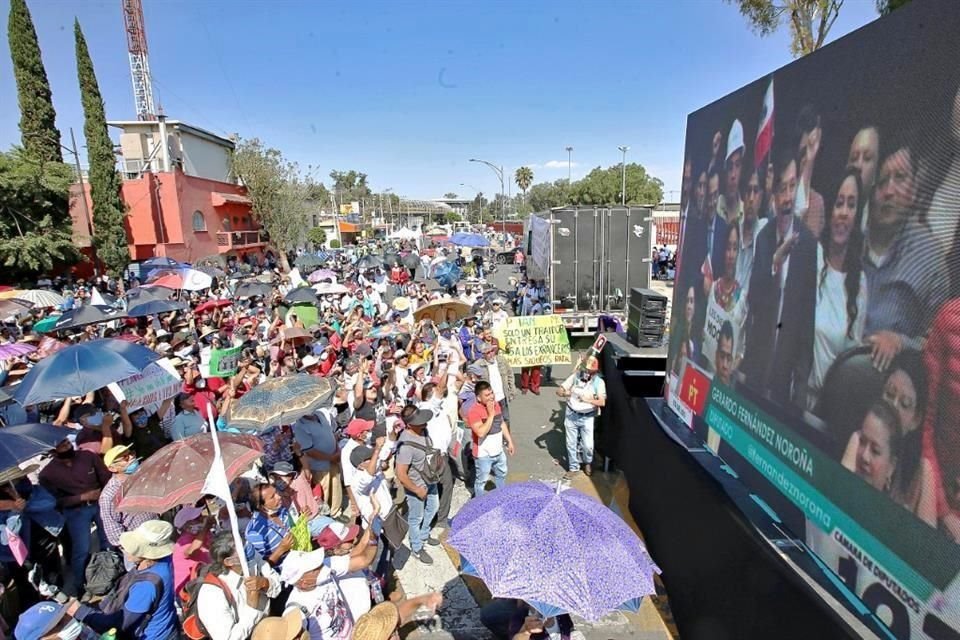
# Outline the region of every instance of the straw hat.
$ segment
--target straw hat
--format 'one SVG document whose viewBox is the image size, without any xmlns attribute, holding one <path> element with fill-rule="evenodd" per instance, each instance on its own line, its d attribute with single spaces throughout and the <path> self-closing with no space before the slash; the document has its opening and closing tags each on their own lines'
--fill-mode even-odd
<svg viewBox="0 0 960 640">
<path fill-rule="evenodd" d="M 251 640 L 294 640 L 305 633 L 303 615 L 298 607 L 290 607 L 282 617 L 273 616 L 262 619 L 253 629 Z"/>
<path fill-rule="evenodd" d="M 394 603 L 388 601 L 379 604 L 363 615 L 356 622 L 352 638 L 356 640 L 388 640 L 397 629 L 400 623 L 399 611 Z"/>
<path fill-rule="evenodd" d="M 128 555 L 140 558 L 154 560 L 165 558 L 171 555 L 174 547 L 172 537 L 174 529 L 170 523 L 160 520 L 150 520 L 143 523 L 133 531 L 122 533 L 120 537 L 120 546 Z"/>
<path fill-rule="evenodd" d="M 392 303 L 394 310 L 399 311 L 407 311 L 410 307 L 410 299 L 404 296 L 401 296 L 394 299 Z"/>
</svg>

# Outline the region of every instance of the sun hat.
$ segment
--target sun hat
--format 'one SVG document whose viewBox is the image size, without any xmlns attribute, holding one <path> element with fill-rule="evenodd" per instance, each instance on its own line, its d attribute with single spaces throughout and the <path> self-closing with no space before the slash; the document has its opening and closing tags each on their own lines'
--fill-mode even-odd
<svg viewBox="0 0 960 640">
<path fill-rule="evenodd" d="M 355 624 L 352 639 L 357 640 L 388 640 L 400 625 L 400 618 L 399 611 L 394 603 L 387 601 L 379 604 L 358 618 Z"/>
<path fill-rule="evenodd" d="M 177 513 L 174 519 L 174 527 L 179 530 L 183 528 L 186 524 L 200 517 L 203 513 L 203 509 L 189 505 L 181 508 Z"/>
<path fill-rule="evenodd" d="M 408 426 L 423 426 L 429 423 L 429 422 L 433 417 L 433 412 L 429 410 L 419 409 L 404 421 Z"/>
<path fill-rule="evenodd" d="M 282 476 L 286 477 L 295 475 L 295 471 L 293 466 L 290 462 L 284 461 L 277 461 L 272 467 L 269 472 L 270 474 Z"/>
<path fill-rule="evenodd" d="M 120 457 L 125 453 L 131 449 L 131 445 L 116 445 L 108 450 L 103 456 L 103 461 L 105 466 L 109 467 Z"/>
<path fill-rule="evenodd" d="M 309 367 L 314 366 L 320 363 L 320 359 L 313 355 L 308 353 L 303 359 L 300 368 L 300 370 L 308 369 Z"/>
<path fill-rule="evenodd" d="M 171 556 L 175 544 L 172 539 L 173 527 L 170 523 L 160 520 L 148 520 L 132 531 L 122 533 L 120 537 L 120 546 L 128 554 L 132 556 L 145 559 L 155 560 Z"/>
<path fill-rule="evenodd" d="M 409 298 L 403 296 L 399 296 L 393 300 L 392 307 L 397 311 L 405 311 L 409 309 L 411 304 Z"/>
<path fill-rule="evenodd" d="M 250 640 L 293 640 L 299 637 L 305 631 L 303 614 L 298 607 L 292 606 L 286 610 L 282 617 L 276 616 L 270 616 L 262 619 L 254 628 Z"/>
<path fill-rule="evenodd" d="M 322 548 L 307 552 L 294 550 L 288 553 L 282 564 L 280 573 L 282 581 L 289 585 L 297 582 L 307 573 L 321 566 L 323 563 L 326 551 Z"/>
</svg>

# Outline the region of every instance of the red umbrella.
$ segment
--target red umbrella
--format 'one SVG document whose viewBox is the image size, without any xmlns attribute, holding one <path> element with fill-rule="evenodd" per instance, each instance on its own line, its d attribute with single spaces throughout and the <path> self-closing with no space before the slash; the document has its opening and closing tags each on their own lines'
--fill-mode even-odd
<svg viewBox="0 0 960 640">
<path fill-rule="evenodd" d="M 164 275 L 152 281 L 148 284 L 142 285 L 142 288 L 163 287 L 179 290 L 183 288 L 184 281 L 182 276 L 176 273 L 169 273 L 171 274 Z"/>
<path fill-rule="evenodd" d="M 126 333 L 118 335 L 113 336 L 120 340 L 133 343 L 139 343 L 143 341 L 143 337 L 140 336 L 134 333 Z"/>
<path fill-rule="evenodd" d="M 123 494 L 118 506 L 119 511 L 136 512 L 163 513 L 177 506 L 196 503 L 202 496 L 201 492 L 214 459 L 214 448 L 211 434 L 201 433 L 167 445 L 145 460 L 139 469 L 123 486 Z M 218 433 L 227 479 L 231 481 L 247 470 L 262 454 L 262 445 L 259 439 L 253 436 L 222 433 Z"/>
<path fill-rule="evenodd" d="M 215 309 L 229 306 L 233 304 L 232 300 L 226 299 L 221 299 L 219 300 L 208 300 L 200 304 L 194 308 L 194 313 L 203 313 Z"/>
</svg>

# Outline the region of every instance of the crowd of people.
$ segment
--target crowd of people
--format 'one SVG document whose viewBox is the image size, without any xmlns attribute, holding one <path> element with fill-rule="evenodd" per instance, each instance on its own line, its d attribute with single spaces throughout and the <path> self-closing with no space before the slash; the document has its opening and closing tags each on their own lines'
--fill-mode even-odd
<svg viewBox="0 0 960 640">
<path fill-rule="evenodd" d="M 960 542 L 960 446 L 960 430 L 948 412 L 936 408 L 957 403 L 946 389 L 943 370 L 957 350 L 948 343 L 958 275 L 954 249 L 955 211 L 945 199 L 951 183 L 948 175 L 936 181 L 916 137 L 866 121 L 846 139 L 837 138 L 839 126 L 809 103 L 796 110 L 795 127 L 778 128 L 772 140 L 762 117 L 747 136 L 742 117 L 732 117 L 707 140 L 691 141 L 684 168 L 682 210 L 685 218 L 672 337 L 676 357 L 670 367 L 675 375 L 689 361 L 727 385 L 779 406 L 791 414 L 807 411 L 807 422 L 835 441 L 826 447 L 844 466 L 931 526 Z M 851 358 L 866 356 L 875 372 L 869 379 L 850 379 L 841 372 Z M 878 391 L 864 403 L 845 401 L 875 387 Z M 711 445 L 720 446 L 718 434 L 711 432 Z M 820 166 L 825 154 L 833 163 Z M 938 382 L 927 380 L 938 371 Z M 935 335 L 939 325 L 947 334 Z"/>
<path fill-rule="evenodd" d="M 2 361 L 2 376 L 10 386 L 63 346 L 108 338 L 141 344 L 165 359 L 183 382 L 178 394 L 145 407 L 131 407 L 104 387 L 76 397 L 24 406 L 11 402 L 0 407 L 3 425 L 47 422 L 70 430 L 54 449 L 4 479 L 0 499 L 0 562 L 15 589 L 5 595 L 9 611 L 22 612 L 12 633 L 16 639 L 112 637 L 160 640 L 183 637 L 240 640 L 248 638 L 387 639 L 414 616 L 434 615 L 443 598 L 437 593 L 397 600 L 386 597 L 392 568 L 406 562 L 433 563 L 439 532 L 448 527 L 455 473 L 475 497 L 506 482 L 510 456 L 518 450 L 509 425 L 513 378 L 496 337 L 512 303 L 517 314 L 545 312 L 543 284 L 520 282 L 515 297 L 483 294 L 480 278 L 432 290 L 424 277 L 435 270 L 424 261 L 383 263 L 377 255 L 420 256 L 413 244 L 390 243 L 329 253 L 311 266 L 281 274 L 276 258 L 234 260 L 207 269 L 212 285 L 201 291 L 174 290 L 104 277 L 92 283 L 42 283 L 64 296 L 59 308 L 31 308 L 3 327 L 0 344 L 37 347 Z M 209 495 L 159 514 L 119 509 L 124 493 L 165 446 L 206 433 L 213 424 L 219 433 L 254 433 L 263 455 L 229 485 L 241 537 L 234 536 L 224 500 Z M 267 380 L 306 376 L 330 379 L 331 398 L 323 406 L 286 423 L 248 432 L 231 424 L 231 408 Z M 592 421 L 588 438 L 584 422 L 598 404 L 593 361 L 584 380 L 572 376 L 561 390 L 576 401 L 588 386 L 591 402 L 574 417 L 588 473 L 592 454 Z M 548 637 L 542 619 L 525 620 L 523 603 L 513 603 L 509 617 L 494 616 L 505 637 Z M 118 314 L 62 331 L 38 331 L 39 324 L 89 307 L 101 311 L 112 305 Z M 133 318 L 122 313 L 131 300 L 146 296 L 183 303 L 184 309 Z M 211 355 L 232 346 L 241 349 L 232 375 L 211 376 Z M 540 368 L 523 374 L 523 388 L 539 394 Z M 24 544 L 20 558 L 8 536 Z M 576 438 L 571 470 L 578 468 Z M 170 272 L 190 267 L 170 264 Z"/>
</svg>

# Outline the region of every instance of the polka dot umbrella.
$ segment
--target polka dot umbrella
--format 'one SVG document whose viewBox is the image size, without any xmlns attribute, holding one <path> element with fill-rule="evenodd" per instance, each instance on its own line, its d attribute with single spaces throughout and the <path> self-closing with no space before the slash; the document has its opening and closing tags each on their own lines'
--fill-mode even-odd
<svg viewBox="0 0 960 640">
<path fill-rule="evenodd" d="M 227 419 L 229 426 L 241 430 L 265 431 L 273 427 L 294 423 L 300 418 L 332 403 L 336 386 L 329 378 L 313 376 L 305 374 L 298 374 L 279 378 L 271 378 L 253 387 L 241 398 L 232 404 Z"/>
<path fill-rule="evenodd" d="M 137 471 L 124 483 L 118 509 L 125 512 L 138 512 L 161 513 L 180 505 L 193 504 L 202 497 L 202 490 L 214 459 L 214 447 L 212 437 L 209 433 L 201 433 L 167 445 L 145 460 Z M 229 482 L 247 470 L 262 454 L 262 443 L 255 436 L 224 433 L 218 435 L 227 478 Z"/>
</svg>

